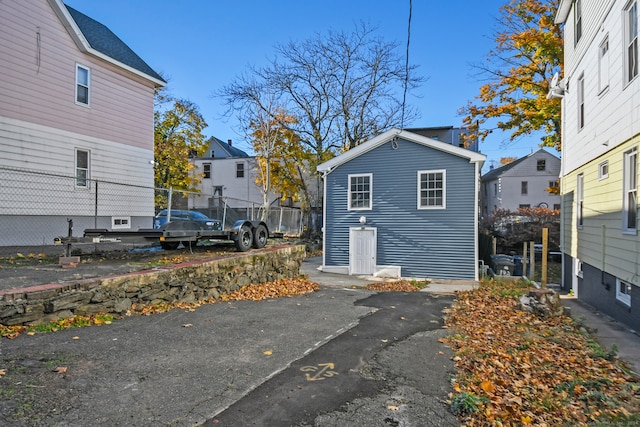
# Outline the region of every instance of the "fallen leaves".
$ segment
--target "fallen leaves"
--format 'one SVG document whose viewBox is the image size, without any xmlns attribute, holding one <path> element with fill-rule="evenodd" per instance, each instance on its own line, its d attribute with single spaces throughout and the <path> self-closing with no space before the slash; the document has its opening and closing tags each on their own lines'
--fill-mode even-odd
<svg viewBox="0 0 640 427">
<path fill-rule="evenodd" d="M 220 295 L 220 301 L 243 300 L 248 300 L 259 301 L 274 298 L 288 297 L 305 294 L 316 291 L 320 288 L 318 284 L 302 278 L 295 278 L 291 279 L 284 279 L 260 284 L 256 284 L 244 286 L 237 290 L 229 294 Z"/>
<path fill-rule="evenodd" d="M 400 281 L 386 282 L 378 282 L 367 284 L 364 289 L 386 292 L 413 292 L 418 291 L 423 288 L 427 286 L 429 282 L 422 280 L 398 280 Z"/>
<path fill-rule="evenodd" d="M 518 310 L 518 298 L 529 286 L 522 282 L 507 282 L 485 281 L 478 290 L 457 293 L 456 301 L 448 314 L 447 323 L 453 335 L 443 340 L 457 352 L 454 360 L 458 371 L 453 387 L 452 401 L 472 410 L 458 412 L 466 426 L 493 425 L 511 426 L 528 425 L 584 425 L 595 422 L 623 422 L 631 420 L 632 424 L 640 420 L 640 396 L 636 378 L 628 374 L 626 368 L 610 351 L 606 351 L 589 336 L 581 332 L 579 326 L 568 315 L 544 319 Z"/>
</svg>

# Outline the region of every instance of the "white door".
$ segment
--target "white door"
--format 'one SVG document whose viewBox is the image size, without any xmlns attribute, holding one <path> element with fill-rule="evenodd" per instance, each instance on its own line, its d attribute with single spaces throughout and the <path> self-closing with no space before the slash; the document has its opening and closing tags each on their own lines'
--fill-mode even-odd
<svg viewBox="0 0 640 427">
<path fill-rule="evenodd" d="M 349 268 L 350 274 L 371 275 L 375 274 L 376 260 L 376 247 L 377 229 L 370 227 L 358 227 L 354 228 L 350 228 L 350 240 L 349 244 L 350 248 L 350 264 Z"/>
</svg>

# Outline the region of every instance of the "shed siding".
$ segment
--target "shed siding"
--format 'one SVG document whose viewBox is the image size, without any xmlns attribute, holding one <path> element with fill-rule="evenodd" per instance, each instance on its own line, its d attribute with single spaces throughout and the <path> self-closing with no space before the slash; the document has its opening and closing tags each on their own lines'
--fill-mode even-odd
<svg viewBox="0 0 640 427">
<path fill-rule="evenodd" d="M 366 225 L 377 228 L 377 265 L 398 265 L 402 267 L 402 277 L 457 279 L 474 279 L 476 270 L 475 249 L 475 221 L 476 205 L 475 184 L 477 180 L 475 166 L 466 159 L 409 141 L 399 140 L 397 150 L 388 142 L 337 167 L 326 178 L 327 194 L 325 202 L 326 221 L 325 238 L 328 243 L 325 250 L 325 265 L 345 266 L 349 264 L 349 227 L 359 226 L 359 217 L 364 216 L 368 219 Z M 446 209 L 417 209 L 417 171 L 446 169 Z M 348 174 L 373 174 L 372 196 L 373 206 L 371 211 L 347 211 Z"/>
</svg>

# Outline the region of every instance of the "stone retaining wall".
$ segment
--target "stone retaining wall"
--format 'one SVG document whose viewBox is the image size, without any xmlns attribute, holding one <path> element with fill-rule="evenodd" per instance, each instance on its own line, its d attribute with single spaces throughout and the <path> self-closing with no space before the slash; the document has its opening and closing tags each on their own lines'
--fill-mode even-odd
<svg viewBox="0 0 640 427">
<path fill-rule="evenodd" d="M 300 267 L 305 255 L 305 246 L 276 246 L 246 253 L 239 253 L 229 257 L 191 262 L 121 275 L 80 280 L 62 284 L 47 284 L 25 288 L 0 291 L 0 323 L 7 326 L 43 323 L 75 315 L 87 315 L 101 313 L 121 315 L 131 308 L 132 304 L 141 305 L 182 302 L 195 302 L 219 297 L 222 293 L 229 293 L 245 285 L 261 283 L 300 276 Z"/>
</svg>

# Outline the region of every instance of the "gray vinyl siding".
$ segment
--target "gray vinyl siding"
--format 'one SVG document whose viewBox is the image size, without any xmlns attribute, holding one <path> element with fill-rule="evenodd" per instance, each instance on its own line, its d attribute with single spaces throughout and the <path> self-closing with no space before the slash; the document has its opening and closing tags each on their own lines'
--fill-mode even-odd
<svg viewBox="0 0 640 427">
<path fill-rule="evenodd" d="M 366 216 L 368 226 L 377 228 L 377 265 L 400 265 L 402 277 L 457 279 L 474 279 L 476 266 L 475 253 L 475 185 L 477 178 L 474 164 L 463 158 L 412 142 L 399 140 L 396 149 L 388 142 L 337 167 L 326 178 L 327 193 L 325 203 L 326 220 L 325 237 L 326 241 L 325 260 L 326 265 L 345 266 L 349 264 L 349 228 L 358 226 L 360 216 Z M 446 209 L 417 209 L 417 172 L 425 170 L 446 170 Z M 347 211 L 348 174 L 372 174 L 372 210 Z"/>
</svg>

